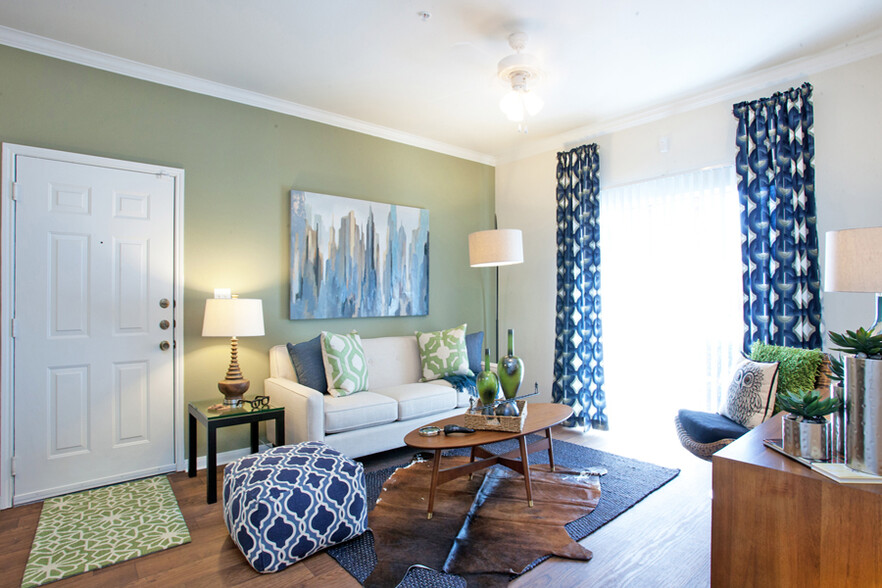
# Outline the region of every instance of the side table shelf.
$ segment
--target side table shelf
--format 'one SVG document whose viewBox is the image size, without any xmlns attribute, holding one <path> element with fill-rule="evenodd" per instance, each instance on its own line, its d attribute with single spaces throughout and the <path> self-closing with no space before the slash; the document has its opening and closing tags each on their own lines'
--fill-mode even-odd
<svg viewBox="0 0 882 588">
<path fill-rule="evenodd" d="M 276 446 L 285 445 L 284 407 L 266 407 L 252 408 L 246 404 L 236 407 L 229 407 L 222 410 L 209 410 L 212 406 L 220 403 L 216 400 L 203 400 L 189 403 L 188 468 L 188 477 L 195 477 L 197 473 L 196 469 L 197 451 L 196 422 L 201 423 L 207 429 L 206 475 L 207 479 L 207 502 L 211 504 L 217 502 L 217 428 L 250 423 L 250 448 L 252 453 L 258 452 L 259 446 L 258 432 L 259 422 L 274 420 L 276 428 Z"/>
</svg>

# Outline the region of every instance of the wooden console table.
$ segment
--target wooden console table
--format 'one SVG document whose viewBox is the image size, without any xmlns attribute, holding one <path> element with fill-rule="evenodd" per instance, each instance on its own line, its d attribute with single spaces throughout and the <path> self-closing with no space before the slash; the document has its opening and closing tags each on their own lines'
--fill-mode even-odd
<svg viewBox="0 0 882 588">
<path fill-rule="evenodd" d="M 763 438 L 781 438 L 781 414 L 754 429 L 713 456 L 713 479 L 711 581 L 713 587 L 772 586 L 827 587 L 842 586 L 881 586 L 882 580 L 882 484 L 839 484 L 764 446 Z"/>
</svg>

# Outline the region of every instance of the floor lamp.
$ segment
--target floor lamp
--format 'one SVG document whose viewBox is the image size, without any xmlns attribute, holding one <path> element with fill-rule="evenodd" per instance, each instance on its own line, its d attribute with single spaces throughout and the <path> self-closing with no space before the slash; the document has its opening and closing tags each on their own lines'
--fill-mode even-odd
<svg viewBox="0 0 882 588">
<path fill-rule="evenodd" d="M 469 254 L 471 267 L 496 267 L 496 293 L 495 334 L 496 354 L 501 353 L 498 346 L 499 330 L 499 267 L 502 266 L 523 263 L 522 231 L 515 229 L 496 229 L 476 232 L 469 234 Z"/>
</svg>

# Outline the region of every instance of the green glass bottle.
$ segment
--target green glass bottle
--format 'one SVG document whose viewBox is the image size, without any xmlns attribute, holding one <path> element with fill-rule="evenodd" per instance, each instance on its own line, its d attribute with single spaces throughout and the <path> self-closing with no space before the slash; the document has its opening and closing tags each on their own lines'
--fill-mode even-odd
<svg viewBox="0 0 882 588">
<path fill-rule="evenodd" d="M 484 407 L 483 412 L 493 414 L 492 404 L 496 401 L 499 389 L 499 382 L 496 374 L 493 373 L 490 368 L 490 355 L 489 348 L 485 348 L 484 369 L 477 375 L 476 382 L 479 397 Z"/>
<path fill-rule="evenodd" d="M 514 355 L 513 334 L 513 329 L 508 329 L 508 354 L 500 359 L 498 364 L 499 380 L 504 395 L 506 399 L 512 399 L 516 397 L 519 388 L 524 378 L 524 365 L 522 360 Z"/>
</svg>

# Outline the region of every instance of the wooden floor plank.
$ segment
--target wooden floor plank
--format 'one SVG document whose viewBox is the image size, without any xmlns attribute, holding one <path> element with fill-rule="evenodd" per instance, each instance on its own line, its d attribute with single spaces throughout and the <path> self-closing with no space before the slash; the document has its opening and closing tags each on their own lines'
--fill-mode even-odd
<svg viewBox="0 0 882 588">
<path fill-rule="evenodd" d="M 632 431 L 590 432 L 584 435 L 558 427 L 553 430 L 555 438 L 682 470 L 677 478 L 581 542 L 595 554 L 590 563 L 552 558 L 510 584 L 514 587 L 541 586 L 570 587 L 589 586 L 672 586 L 697 587 L 710 586 L 710 465 L 692 456 L 680 447 L 672 425 L 657 431 Z M 205 504 L 205 472 L 201 470 L 196 478 L 188 478 L 184 471 L 168 476 L 192 536 L 192 543 L 54 583 L 52 587 L 103 586 L 178 586 L 214 588 L 230 586 L 242 586 L 268 588 L 302 586 L 310 588 L 348 588 L 360 585 L 327 554 L 321 553 L 276 574 L 259 574 L 252 569 L 229 537 L 223 521 L 221 504 Z M 33 504 L 0 511 L 0 586 L 19 586 L 39 518 L 41 505 Z M 413 456 L 414 450 L 406 448 L 362 459 L 370 470 L 401 463 Z"/>
</svg>

